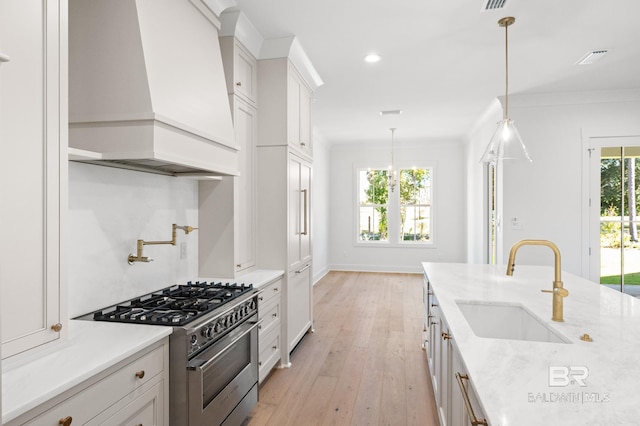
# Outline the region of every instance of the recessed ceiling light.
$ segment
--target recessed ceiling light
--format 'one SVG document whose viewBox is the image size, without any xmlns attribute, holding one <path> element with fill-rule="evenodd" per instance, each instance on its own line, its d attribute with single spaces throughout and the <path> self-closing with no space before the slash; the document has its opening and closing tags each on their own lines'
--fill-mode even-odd
<svg viewBox="0 0 640 426">
<path fill-rule="evenodd" d="M 373 63 L 377 62 L 381 60 L 381 56 L 377 54 L 373 53 L 371 53 L 364 57 L 365 62 L 372 63 Z"/>
<path fill-rule="evenodd" d="M 402 114 L 402 110 L 398 109 L 396 110 L 386 110 L 380 111 L 380 115 L 384 116 L 387 115 L 398 115 Z"/>
</svg>

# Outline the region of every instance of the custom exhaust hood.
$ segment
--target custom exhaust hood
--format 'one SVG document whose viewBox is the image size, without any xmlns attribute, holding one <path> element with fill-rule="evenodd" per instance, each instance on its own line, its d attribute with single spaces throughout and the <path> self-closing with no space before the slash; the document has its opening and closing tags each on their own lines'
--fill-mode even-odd
<svg viewBox="0 0 640 426">
<path fill-rule="evenodd" d="M 73 160 L 173 175 L 237 175 L 239 166 L 236 144 L 218 37 L 220 22 L 214 13 L 200 0 L 69 0 L 69 145 Z"/>
</svg>

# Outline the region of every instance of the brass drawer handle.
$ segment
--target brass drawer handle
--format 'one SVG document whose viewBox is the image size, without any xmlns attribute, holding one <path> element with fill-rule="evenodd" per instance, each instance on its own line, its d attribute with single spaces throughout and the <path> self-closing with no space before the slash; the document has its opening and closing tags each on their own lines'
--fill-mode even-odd
<svg viewBox="0 0 640 426">
<path fill-rule="evenodd" d="M 441 335 L 444 340 L 448 340 L 451 339 L 451 335 L 449 333 L 443 332 L 442 331 Z"/>
<path fill-rule="evenodd" d="M 273 313 L 272 316 L 274 318 L 278 317 L 277 316 L 277 313 Z"/>
<path fill-rule="evenodd" d="M 279 291 L 279 288 L 278 287 L 274 287 L 273 291 L 275 292 Z"/>
<path fill-rule="evenodd" d="M 263 296 L 259 296 L 258 299 L 259 301 L 263 301 Z"/>
<path fill-rule="evenodd" d="M 145 374 L 145 371 L 143 370 L 141 370 L 137 372 L 136 371 L 135 376 L 140 379 L 144 378 Z"/>
<path fill-rule="evenodd" d="M 277 346 L 275 345 L 273 346 L 272 347 L 273 350 L 277 350 Z"/>
<path fill-rule="evenodd" d="M 239 81 L 240 82 L 236 82 L 236 86 L 241 87 L 242 85 L 243 84 Z"/>
<path fill-rule="evenodd" d="M 468 374 L 463 375 L 459 373 L 456 373 L 456 379 L 458 382 L 464 401 L 470 421 L 473 426 L 477 426 L 481 425 L 486 426 L 488 425 L 486 419 L 478 419 L 475 414 L 471 405 L 467 391 L 462 381 L 464 379 L 469 380 Z"/>
<path fill-rule="evenodd" d="M 59 421 L 59 425 L 65 426 L 69 426 L 72 424 L 72 420 L 73 420 L 71 416 L 66 416 L 68 417 L 61 418 Z"/>
<path fill-rule="evenodd" d="M 57 323 L 53 325 L 52 324 L 51 329 L 55 332 L 59 332 L 61 331 L 63 327 L 61 323 Z"/>
</svg>

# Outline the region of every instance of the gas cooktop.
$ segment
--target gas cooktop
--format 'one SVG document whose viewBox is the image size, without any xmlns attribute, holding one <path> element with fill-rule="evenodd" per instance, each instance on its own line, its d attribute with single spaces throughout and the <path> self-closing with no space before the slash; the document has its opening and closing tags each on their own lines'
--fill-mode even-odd
<svg viewBox="0 0 640 426">
<path fill-rule="evenodd" d="M 253 284 L 194 282 L 189 281 L 186 285 L 176 285 L 129 300 L 110 307 L 99 310 L 82 317 L 99 321 L 123 322 L 160 325 L 182 326 L 213 311 L 218 308 L 242 295 L 253 292 Z"/>
</svg>

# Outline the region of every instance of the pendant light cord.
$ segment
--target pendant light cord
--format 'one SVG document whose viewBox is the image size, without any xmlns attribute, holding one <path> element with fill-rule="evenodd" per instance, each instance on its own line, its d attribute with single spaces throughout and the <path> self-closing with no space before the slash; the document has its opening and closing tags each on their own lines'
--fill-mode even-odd
<svg viewBox="0 0 640 426">
<path fill-rule="evenodd" d="M 508 40 L 508 29 L 509 25 L 505 25 L 505 108 L 504 119 L 506 119 L 510 116 L 508 115 L 509 103 L 508 92 L 509 86 L 508 82 L 509 78 L 509 71 Z"/>
</svg>

